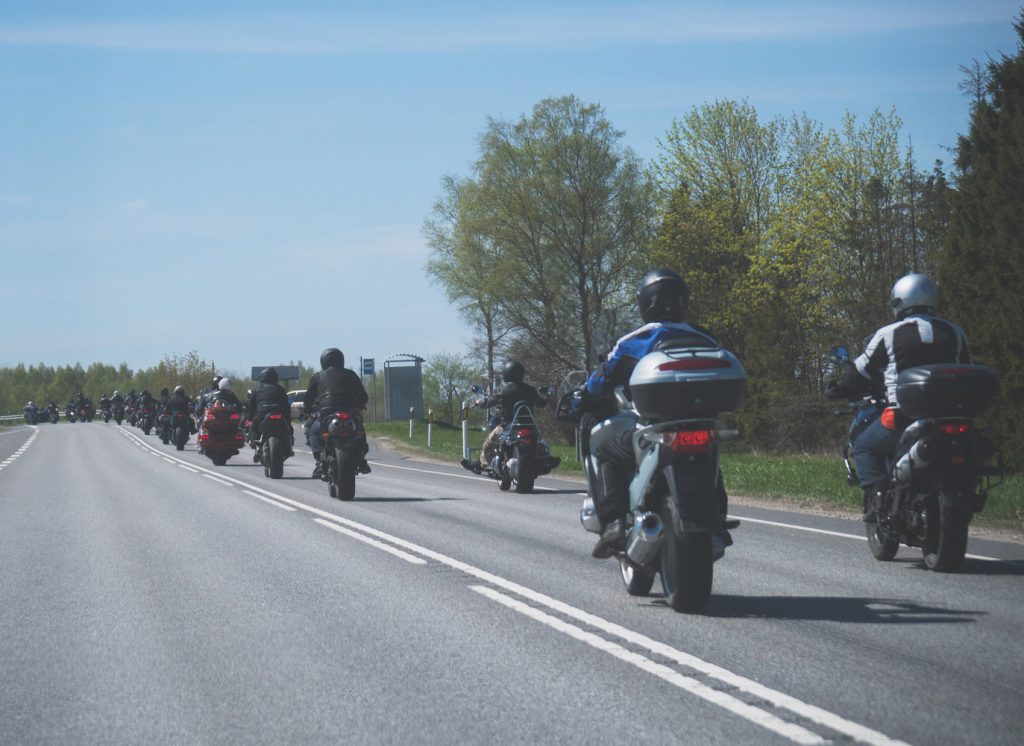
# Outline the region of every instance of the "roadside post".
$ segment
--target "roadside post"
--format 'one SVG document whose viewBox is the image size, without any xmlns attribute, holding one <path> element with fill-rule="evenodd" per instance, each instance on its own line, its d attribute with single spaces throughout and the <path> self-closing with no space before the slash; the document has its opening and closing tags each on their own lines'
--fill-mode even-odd
<svg viewBox="0 0 1024 746">
<path fill-rule="evenodd" d="M 432 447 L 432 437 L 433 415 L 433 410 L 428 408 L 427 440 L 427 445 L 428 449 Z"/>
<path fill-rule="evenodd" d="M 468 461 L 470 458 L 470 452 L 468 440 L 469 403 L 463 400 L 462 405 L 461 422 L 462 444 L 463 458 Z"/>
<path fill-rule="evenodd" d="M 413 428 L 415 408 L 410 406 L 409 415 L 409 439 L 411 440 L 413 436 Z"/>
</svg>

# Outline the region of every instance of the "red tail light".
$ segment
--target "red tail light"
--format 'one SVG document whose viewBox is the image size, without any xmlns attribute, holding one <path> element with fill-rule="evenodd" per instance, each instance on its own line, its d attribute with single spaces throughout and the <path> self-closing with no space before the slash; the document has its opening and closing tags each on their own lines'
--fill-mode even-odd
<svg viewBox="0 0 1024 746">
<path fill-rule="evenodd" d="M 679 453 L 686 453 L 693 454 L 706 453 L 709 451 L 713 438 L 713 433 L 708 430 L 693 430 L 691 431 L 684 431 L 675 433 L 670 445 L 671 449 Z"/>
<path fill-rule="evenodd" d="M 883 410 L 880 419 L 882 425 L 885 429 L 892 430 L 897 430 L 896 415 L 897 409 L 890 407 Z"/>
<path fill-rule="evenodd" d="M 725 368 L 730 368 L 732 364 L 728 361 L 723 359 L 704 357 L 692 357 L 660 364 L 656 367 L 659 371 L 682 370 L 701 370 Z"/>
<path fill-rule="evenodd" d="M 349 412 L 336 412 L 336 417 L 341 420 L 345 421 L 349 420 L 351 416 Z"/>
<path fill-rule="evenodd" d="M 238 420 L 241 418 L 240 417 L 239 413 L 235 412 L 230 415 L 230 419 L 233 420 Z"/>
<path fill-rule="evenodd" d="M 279 420 L 283 419 L 283 415 L 279 414 L 271 414 L 270 416 L 269 414 L 269 419 L 274 420 Z"/>
<path fill-rule="evenodd" d="M 532 430 L 524 428 L 516 430 L 516 436 L 520 438 L 529 438 L 532 434 Z"/>
<path fill-rule="evenodd" d="M 240 432 L 236 432 L 234 436 L 234 439 L 239 441 L 244 440 L 244 434 Z"/>
<path fill-rule="evenodd" d="M 970 431 L 971 427 L 970 423 L 944 423 L 939 426 L 940 432 L 949 435 L 963 434 Z"/>
</svg>

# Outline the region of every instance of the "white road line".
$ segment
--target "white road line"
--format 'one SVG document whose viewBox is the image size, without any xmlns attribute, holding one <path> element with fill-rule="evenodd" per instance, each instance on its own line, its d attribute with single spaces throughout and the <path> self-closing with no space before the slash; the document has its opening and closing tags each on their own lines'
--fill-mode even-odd
<svg viewBox="0 0 1024 746">
<path fill-rule="evenodd" d="M 730 515 L 730 517 L 739 519 L 748 522 L 808 532 L 815 533 L 849 539 L 867 541 L 867 537 L 828 530 L 760 519 L 749 518 L 737 515 Z M 1018 563 L 1018 560 L 1010 560 L 967 553 L 965 557 L 978 560 L 1009 563 Z M 906 548 L 912 548 L 905 545 L 900 545 Z"/>
<path fill-rule="evenodd" d="M 230 482 L 215 476 L 208 474 L 201 474 L 201 476 L 226 486 L 232 487 L 236 486 Z"/>
<path fill-rule="evenodd" d="M 401 466 L 373 461 L 369 461 L 370 465 L 399 470 L 412 471 L 416 472 L 442 476 L 486 482 L 490 482 L 495 481 L 488 477 L 475 476 L 410 467 Z"/>
<path fill-rule="evenodd" d="M 421 558 L 405 552 L 379 541 L 375 540 L 337 524 L 320 518 L 314 518 L 315 522 L 326 527 L 396 556 L 412 564 L 421 565 L 425 565 L 426 561 Z"/>
<path fill-rule="evenodd" d="M 289 505 L 286 505 L 249 490 L 241 490 L 246 494 L 272 505 L 285 510 L 293 512 L 297 510 L 296 508 Z"/>
<path fill-rule="evenodd" d="M 192 473 L 199 473 L 198 470 L 180 463 L 177 463 L 177 466 Z M 176 463 L 172 459 L 170 463 Z"/>
<path fill-rule="evenodd" d="M 269 491 L 232 477 L 225 477 L 237 484 L 327 520 L 378 538 L 517 595 L 618 638 L 667 658 L 719 681 L 844 735 L 856 741 L 874 746 L 907 746 L 901 742 L 865 726 L 766 686 L 690 654 L 677 649 L 504 578 L 374 528 Z"/>
<path fill-rule="evenodd" d="M 169 458 L 165 457 L 163 457 L 163 460 L 169 463 L 173 464 L 177 463 L 176 462 Z"/>
<path fill-rule="evenodd" d="M 796 724 L 785 721 L 755 706 L 746 703 L 722 691 L 713 688 L 619 645 L 485 586 L 468 586 L 473 590 L 517 612 L 542 623 L 555 630 L 626 662 L 671 684 L 792 741 L 799 744 L 828 744 L 828 740 Z"/>
</svg>

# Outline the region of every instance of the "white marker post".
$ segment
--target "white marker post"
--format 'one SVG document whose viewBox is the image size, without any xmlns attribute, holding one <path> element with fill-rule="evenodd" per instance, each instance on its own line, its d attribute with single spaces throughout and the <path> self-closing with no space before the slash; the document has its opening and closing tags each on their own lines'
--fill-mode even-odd
<svg viewBox="0 0 1024 746">
<path fill-rule="evenodd" d="M 470 453 L 468 441 L 468 429 L 469 407 L 469 403 L 464 401 L 462 404 L 462 420 L 461 425 L 463 458 L 468 461 L 470 458 Z"/>
<path fill-rule="evenodd" d="M 433 416 L 433 412 L 430 408 L 428 411 L 427 438 L 427 445 L 428 449 L 432 447 L 432 434 Z"/>
<path fill-rule="evenodd" d="M 409 414 L 409 439 L 411 440 L 413 436 L 414 409 L 414 407 L 410 407 Z"/>
</svg>

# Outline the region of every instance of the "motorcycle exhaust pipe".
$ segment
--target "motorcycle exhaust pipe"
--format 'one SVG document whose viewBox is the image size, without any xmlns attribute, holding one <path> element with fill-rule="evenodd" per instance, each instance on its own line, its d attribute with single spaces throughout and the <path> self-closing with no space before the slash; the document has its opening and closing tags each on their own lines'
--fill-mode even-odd
<svg viewBox="0 0 1024 746">
<path fill-rule="evenodd" d="M 601 528 L 600 521 L 597 514 L 592 498 L 588 497 L 584 500 L 580 513 L 580 521 L 585 530 L 594 533 L 601 533 Z"/>
<path fill-rule="evenodd" d="M 661 543 L 664 537 L 664 526 L 659 516 L 655 513 L 647 512 L 638 515 L 627 536 L 627 546 L 626 553 L 630 560 L 639 566 L 649 566 L 657 559 Z"/>
</svg>

